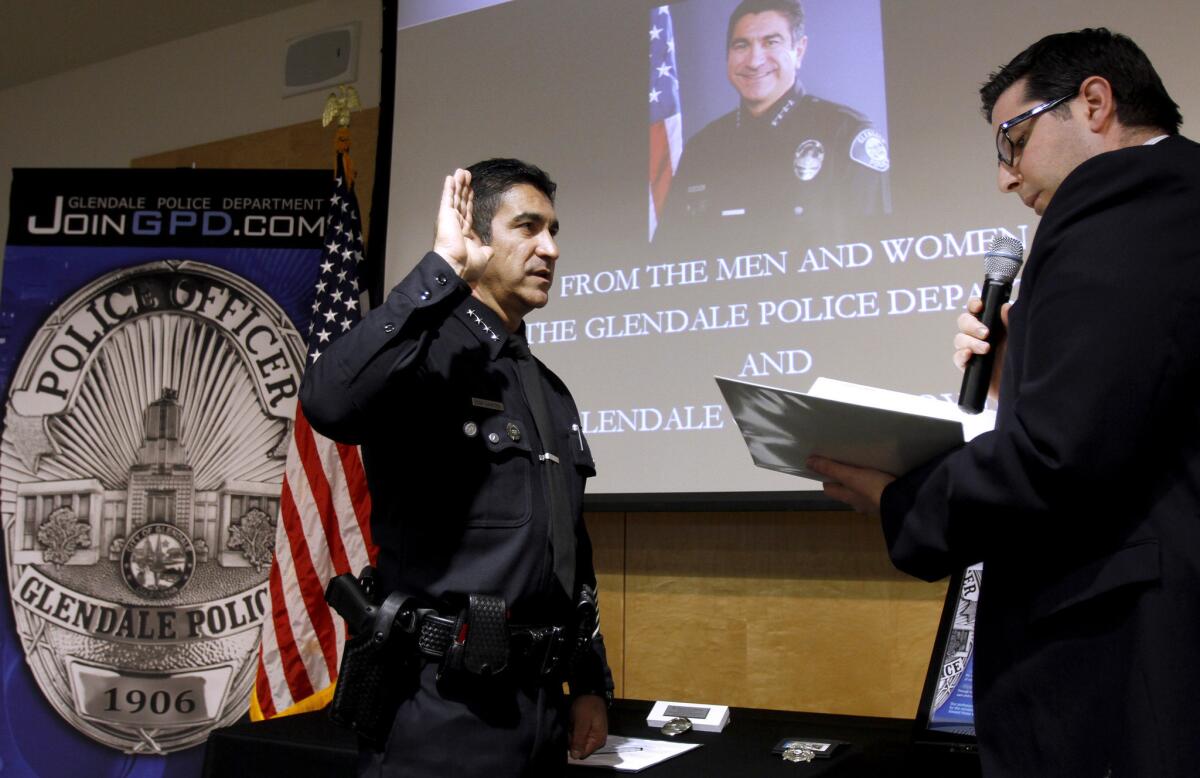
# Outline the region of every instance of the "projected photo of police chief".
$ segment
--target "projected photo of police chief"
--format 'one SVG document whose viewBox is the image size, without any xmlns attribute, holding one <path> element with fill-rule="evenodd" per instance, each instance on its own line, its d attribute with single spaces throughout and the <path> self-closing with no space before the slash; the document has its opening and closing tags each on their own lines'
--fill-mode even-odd
<svg viewBox="0 0 1200 778">
<path fill-rule="evenodd" d="M 670 254 L 722 249 L 769 250 L 853 237 L 856 226 L 891 211 L 882 28 L 879 0 L 691 0 L 649 10 L 649 84 L 650 128 L 649 233 L 656 250 Z"/>
</svg>

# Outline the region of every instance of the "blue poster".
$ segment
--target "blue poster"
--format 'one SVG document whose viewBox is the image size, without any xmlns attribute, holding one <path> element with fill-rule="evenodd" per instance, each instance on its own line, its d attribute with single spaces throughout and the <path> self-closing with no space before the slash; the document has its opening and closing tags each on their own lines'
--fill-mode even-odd
<svg viewBox="0 0 1200 778">
<path fill-rule="evenodd" d="M 973 700 L 973 666 L 976 616 L 983 571 L 982 562 L 966 568 L 954 605 L 954 610 L 943 648 L 936 686 L 929 714 L 928 727 L 932 730 L 975 736 Z"/>
<path fill-rule="evenodd" d="M 0 773 L 36 776 L 199 776 L 207 734 L 244 716 L 253 680 L 261 625 L 269 607 L 267 583 L 288 434 L 295 408 L 332 177 L 323 171 L 15 170 L 11 219 L 0 290 L 0 390 L 5 398 L 0 439 L 0 514 L 9 604 L 0 607 Z"/>
</svg>

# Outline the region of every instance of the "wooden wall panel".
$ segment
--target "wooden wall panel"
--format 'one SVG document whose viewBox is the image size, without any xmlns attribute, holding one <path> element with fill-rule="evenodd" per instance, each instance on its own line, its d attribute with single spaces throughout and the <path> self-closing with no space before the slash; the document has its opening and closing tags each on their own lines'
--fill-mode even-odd
<svg viewBox="0 0 1200 778">
<path fill-rule="evenodd" d="M 895 571 L 888 561 L 878 523 L 849 512 L 647 513 L 588 513 L 599 584 L 602 622 L 618 696 L 647 699 L 676 699 L 744 706 L 864 715 L 911 717 L 915 712 L 947 584 L 918 582 Z M 332 130 L 315 121 L 132 160 L 135 167 L 321 168 L 333 165 Z M 358 175 L 357 190 L 365 218 L 369 212 L 373 188 L 377 108 L 355 113 L 353 155 Z"/>
<path fill-rule="evenodd" d="M 309 122 L 147 156 L 131 160 L 131 167 L 181 167 L 257 169 L 332 169 L 335 161 L 333 146 L 334 126 L 322 127 L 319 119 Z M 365 235 L 369 236 L 370 205 L 373 192 L 379 108 L 370 108 L 354 112 L 351 126 L 352 136 L 351 156 L 355 167 L 356 180 L 355 187 L 363 217 Z"/>
<path fill-rule="evenodd" d="M 626 697 L 624 681 L 625 647 L 625 513 L 587 513 L 585 517 L 593 547 L 593 556 L 596 569 L 601 621 L 609 663 L 613 673 L 616 697 Z"/>
<path fill-rule="evenodd" d="M 926 584 L 897 573 L 887 559 L 877 522 L 848 512 L 790 513 L 628 514 L 626 528 L 624 694 L 629 697 L 655 699 L 668 698 L 746 706 L 884 716 L 912 716 L 916 709 L 946 585 Z"/>
</svg>

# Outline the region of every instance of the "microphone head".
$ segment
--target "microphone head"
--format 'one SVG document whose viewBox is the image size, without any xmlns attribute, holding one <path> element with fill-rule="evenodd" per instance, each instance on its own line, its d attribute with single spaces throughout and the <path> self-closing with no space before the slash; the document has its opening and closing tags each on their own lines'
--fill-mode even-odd
<svg viewBox="0 0 1200 778">
<path fill-rule="evenodd" d="M 1021 241 L 1008 235 L 998 235 L 992 241 L 984 256 L 985 277 L 989 280 L 1010 284 L 1015 280 L 1022 264 L 1024 247 Z"/>
</svg>

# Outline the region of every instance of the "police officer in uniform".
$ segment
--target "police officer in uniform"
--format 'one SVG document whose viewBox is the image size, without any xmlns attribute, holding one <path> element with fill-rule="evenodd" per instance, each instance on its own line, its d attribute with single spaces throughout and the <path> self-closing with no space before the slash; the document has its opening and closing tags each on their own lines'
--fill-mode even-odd
<svg viewBox="0 0 1200 778">
<path fill-rule="evenodd" d="M 361 751 L 360 776 L 517 776 L 558 774 L 568 754 L 584 758 L 605 742 L 612 685 L 597 621 L 579 635 L 577 603 L 596 586 L 590 544 L 582 516 L 584 481 L 596 472 L 574 401 L 562 381 L 528 353 L 522 317 L 547 303 L 558 256 L 554 184 L 542 170 L 517 160 L 493 158 L 445 178 L 433 248 L 363 321 L 319 356 L 306 373 L 299 398 L 312 427 L 335 440 L 361 444 L 372 501 L 371 531 L 378 548 L 378 583 L 383 595 L 397 590 L 431 605 L 425 625 L 454 623 L 444 634 L 423 630 L 414 673 L 383 752 Z M 490 656 L 483 668 L 449 662 L 449 656 Z M 492 612 L 474 615 L 477 602 L 493 603 Z"/>
<path fill-rule="evenodd" d="M 887 171 L 890 166 L 886 141 L 865 116 L 847 107 L 806 94 L 797 76 L 807 44 L 803 10 L 798 0 L 743 0 L 730 15 L 727 36 L 727 77 L 741 97 L 737 108 L 701 129 L 686 143 L 655 239 L 668 247 L 698 243 L 697 233 L 711 234 L 714 226 L 730 239 L 763 242 L 763 226 L 784 230 L 775 242 L 801 228 L 809 235 L 845 237 L 846 228 L 862 217 L 890 212 Z"/>
</svg>

